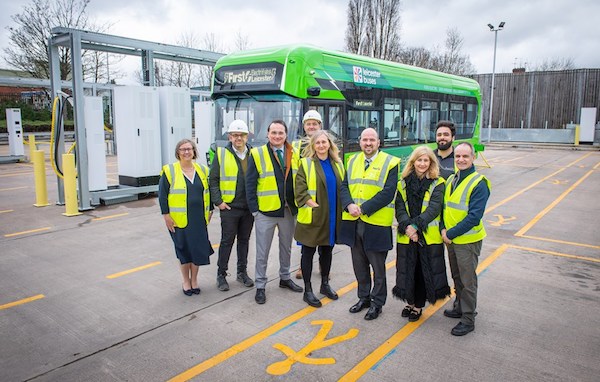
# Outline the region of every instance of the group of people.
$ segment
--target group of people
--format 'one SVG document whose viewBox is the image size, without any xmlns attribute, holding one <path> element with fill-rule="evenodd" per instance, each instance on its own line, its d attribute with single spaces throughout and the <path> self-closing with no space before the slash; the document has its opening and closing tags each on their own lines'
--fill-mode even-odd
<svg viewBox="0 0 600 382">
<path fill-rule="evenodd" d="M 232 121 L 228 130 L 229 145 L 217 149 L 210 169 L 194 162 L 198 155 L 194 142 L 186 139 L 178 143 L 175 154 L 178 162 L 164 166 L 159 185 L 160 207 L 181 264 L 183 294 L 190 296 L 200 293 L 197 280 L 198 266 L 208 264 L 212 251 L 207 232 L 213 203 L 220 211 L 222 233 L 218 254 L 217 286 L 220 291 L 230 290 L 226 277 L 233 244 L 237 240 L 237 281 L 248 287 L 256 287 L 255 301 L 260 305 L 266 303 L 267 263 L 276 227 L 279 244 L 279 287 L 303 294 L 303 300 L 309 305 L 317 308 L 323 305 L 311 286 L 314 254 L 319 253 L 320 294 L 335 301 L 339 297 L 329 283 L 334 244 L 350 245 L 354 272 L 358 283 L 358 302 L 348 309 L 352 314 L 368 309 L 364 318 L 369 321 L 378 318 L 387 299 L 386 258 L 393 245 L 392 225 L 395 216 L 398 223 L 397 238 L 396 283 L 392 290 L 393 295 L 407 303 L 401 314 L 410 321 L 418 321 L 426 302 L 433 303 L 450 295 L 443 252 L 447 249 L 456 295 L 452 308 L 444 311 L 445 316 L 461 319 L 450 333 L 461 336 L 473 331 L 476 312 L 477 282 L 476 269 L 483 239 L 486 235 L 482 220 L 490 189 L 490 182 L 474 169 L 475 151 L 470 143 L 461 143 L 454 148 L 455 128 L 451 121 L 439 121 L 436 130 L 437 151 L 422 145 L 415 148 L 400 174 L 400 159 L 379 150 L 380 140 L 376 130 L 368 127 L 360 135 L 360 152 L 350 157 L 345 168 L 333 138 L 322 126 L 321 114 L 311 109 L 303 117 L 305 138 L 288 143 L 286 123 L 282 120 L 273 120 L 267 128 L 268 143 L 259 147 L 248 147 L 248 126 L 241 120 Z M 301 266 L 297 277 L 304 280 L 304 289 L 292 281 L 290 270 L 291 247 L 294 237 L 301 247 Z M 255 281 L 247 273 L 249 239 L 254 225 L 256 241 Z"/>
</svg>

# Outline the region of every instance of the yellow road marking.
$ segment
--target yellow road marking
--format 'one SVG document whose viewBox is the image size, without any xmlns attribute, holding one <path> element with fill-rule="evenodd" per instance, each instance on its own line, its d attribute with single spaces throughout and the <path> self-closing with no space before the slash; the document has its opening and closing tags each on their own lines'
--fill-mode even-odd
<svg viewBox="0 0 600 382">
<path fill-rule="evenodd" d="M 308 306 L 276 323 L 260 332 L 252 336 L 191 368 L 172 378 L 168 381 L 186 381 L 191 379 L 234 356 L 244 351 L 290 325 L 301 319 L 316 310 L 317 308 Z M 340 297 L 358 286 L 356 281 L 338 290 L 337 293 Z M 395 266 L 396 262 L 395 260 L 386 264 L 386 270 Z M 321 301 L 324 306 L 332 301 L 328 298 L 323 298 Z"/>
<path fill-rule="evenodd" d="M 39 294 L 34 296 L 16 301 L 2 305 L 0 305 L 0 310 L 6 309 L 9 308 L 23 304 L 37 300 L 46 297 L 42 294 Z"/>
<path fill-rule="evenodd" d="M 26 234 L 33 233 L 50 230 L 52 228 L 50 227 L 44 227 L 42 228 L 41 228 L 30 230 L 13 233 L 3 235 L 6 237 L 10 237 L 22 235 Z"/>
<path fill-rule="evenodd" d="M 18 187 L 6 188 L 0 189 L 0 191 L 10 191 L 14 190 L 25 189 L 29 187 L 27 186 L 22 186 Z"/>
<path fill-rule="evenodd" d="M 0 210 L 0 214 L 3 213 L 13 212 L 15 210 L 2 210 L 1 212 Z"/>
<path fill-rule="evenodd" d="M 520 237 L 526 232 L 551 210 L 561 201 L 572 191 L 590 175 L 594 172 L 590 170 L 582 177 L 575 183 L 564 192 L 562 194 L 543 210 L 539 213 L 528 223 L 520 230 L 514 235 Z"/>
<path fill-rule="evenodd" d="M 392 351 L 403 341 L 426 321 L 430 317 L 434 314 L 452 298 L 453 294 L 443 300 L 438 301 L 434 304 L 423 310 L 421 319 L 415 322 L 409 322 L 387 340 L 380 346 L 368 355 L 343 376 L 338 380 L 343 382 L 350 381 L 356 381 L 388 354 Z M 509 248 L 509 244 L 503 244 L 490 255 L 480 263 L 477 269 L 477 274 L 479 274 L 488 267 L 502 254 Z"/>
<path fill-rule="evenodd" d="M 555 256 L 581 260 L 600 263 L 600 259 L 583 256 L 572 255 L 558 252 L 539 249 L 527 247 L 516 245 L 510 245 L 511 248 L 520 249 L 527 251 L 536 252 L 550 255 Z"/>
<path fill-rule="evenodd" d="M 266 372 L 272 375 L 282 375 L 288 373 L 296 362 L 313 365 L 318 365 L 335 364 L 336 360 L 332 357 L 324 358 L 313 358 L 309 357 L 313 352 L 353 338 L 358 335 L 359 330 L 355 328 L 350 329 L 342 335 L 327 339 L 326 338 L 333 326 L 333 321 L 329 320 L 316 320 L 311 322 L 312 325 L 321 325 L 321 328 L 313 339 L 304 348 L 297 352 L 288 346 L 280 343 L 273 344 L 273 347 L 279 350 L 287 356 L 285 360 L 276 362 L 267 367 Z"/>
<path fill-rule="evenodd" d="M 119 214 L 109 215 L 108 216 L 93 218 L 92 221 L 98 221 L 115 218 L 125 216 L 130 214 L 128 213 L 123 213 Z"/>
<path fill-rule="evenodd" d="M 555 239 L 539 237 L 535 236 L 526 235 L 522 235 L 519 237 L 543 241 L 545 241 L 557 243 L 570 245 L 583 247 L 595 249 L 600 249 L 600 246 L 582 243 L 572 242 Z"/>
<path fill-rule="evenodd" d="M 122 276 L 136 272 L 142 270 L 156 266 L 162 263 L 158 261 L 146 265 L 131 269 L 106 276 L 106 278 L 111 279 L 117 278 Z"/>
<path fill-rule="evenodd" d="M 485 213 L 488 213 L 501 206 L 505 204 L 516 197 L 522 194 L 543 182 L 553 177 L 557 174 L 576 164 L 578 162 L 588 157 L 593 153 L 589 153 L 572 162 L 566 166 L 543 178 L 535 182 L 529 186 L 523 189 L 508 197 L 494 205 L 487 208 Z"/>
</svg>

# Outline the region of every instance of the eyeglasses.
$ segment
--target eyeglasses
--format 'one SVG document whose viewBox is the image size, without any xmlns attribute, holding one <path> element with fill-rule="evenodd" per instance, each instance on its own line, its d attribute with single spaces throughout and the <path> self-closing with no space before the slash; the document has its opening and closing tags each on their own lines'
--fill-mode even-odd
<svg viewBox="0 0 600 382">
<path fill-rule="evenodd" d="M 193 150 L 193 148 L 179 148 L 179 151 L 182 152 L 192 152 Z"/>
<path fill-rule="evenodd" d="M 246 136 L 246 134 L 242 133 L 230 133 L 230 136 L 237 139 L 238 138 L 242 138 Z"/>
</svg>

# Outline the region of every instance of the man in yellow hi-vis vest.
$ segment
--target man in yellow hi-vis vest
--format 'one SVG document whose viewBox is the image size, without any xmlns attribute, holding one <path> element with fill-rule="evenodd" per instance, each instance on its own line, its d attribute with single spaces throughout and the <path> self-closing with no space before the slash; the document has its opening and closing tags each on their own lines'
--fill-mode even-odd
<svg viewBox="0 0 600 382">
<path fill-rule="evenodd" d="M 473 146 L 469 143 L 461 143 L 455 147 L 454 152 L 455 161 L 458 171 L 447 179 L 444 204 L 442 212 L 441 231 L 443 240 L 447 245 L 449 261 L 456 294 L 453 308 L 444 311 L 444 316 L 462 319 L 452 330 L 451 335 L 462 336 L 474 330 L 477 298 L 477 279 L 476 270 L 482 246 L 482 241 L 486 234 L 482 220 L 491 188 L 490 182 L 482 175 L 476 172 L 473 163 L 475 158 Z"/>
<path fill-rule="evenodd" d="M 369 309 L 365 316 L 366 321 L 378 318 L 386 301 L 387 291 L 385 262 L 388 251 L 393 248 L 392 226 L 395 210 L 394 205 L 398 176 L 399 159 L 383 152 L 379 151 L 380 142 L 376 129 L 368 128 L 361 133 L 360 146 L 362 151 L 349 159 L 346 174 L 340 191 L 343 210 L 340 237 L 340 242 L 351 247 L 353 267 L 358 284 L 358 302 L 350 308 L 350 313 L 357 313 L 368 307 Z M 373 271 L 373 281 L 371 277 L 371 267 Z"/>
<path fill-rule="evenodd" d="M 297 292 L 302 292 L 303 288 L 295 284 L 290 278 L 290 264 L 291 248 L 295 226 L 295 218 L 297 214 L 293 186 L 294 178 L 298 168 L 299 156 L 297 152 L 287 140 L 287 126 L 283 120 L 274 120 L 269 126 L 267 132 L 268 144 L 251 149 L 246 178 L 246 191 L 249 208 L 255 218 L 256 254 L 255 282 L 256 288 L 255 300 L 259 305 L 266 302 L 267 265 L 269 253 L 275 229 L 278 228 L 279 249 L 279 269 L 280 279 L 279 286 Z"/>
<path fill-rule="evenodd" d="M 248 287 L 254 286 L 254 281 L 247 275 L 247 262 L 249 247 L 249 241 L 253 227 L 254 219 L 248 207 L 245 184 L 245 175 L 247 171 L 250 148 L 247 143 L 249 130 L 247 124 L 242 120 L 234 120 L 229 126 L 227 132 L 229 143 L 226 147 L 218 147 L 210 168 L 209 182 L 211 199 L 220 211 L 221 231 L 221 239 L 218 254 L 217 287 L 222 291 L 228 291 L 229 287 L 226 277 L 231 253 L 234 241 L 237 240 L 237 281 Z"/>
</svg>

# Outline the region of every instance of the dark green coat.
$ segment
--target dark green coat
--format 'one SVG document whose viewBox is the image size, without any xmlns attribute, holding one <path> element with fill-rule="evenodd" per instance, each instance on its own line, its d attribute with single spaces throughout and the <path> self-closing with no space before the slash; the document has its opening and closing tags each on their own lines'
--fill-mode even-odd
<svg viewBox="0 0 600 382">
<path fill-rule="evenodd" d="M 325 174 L 318 158 L 312 158 L 317 176 L 317 191 L 316 196 L 319 207 L 313 209 L 313 218 L 311 224 L 303 224 L 297 223 L 294 236 L 296 240 L 302 244 L 313 247 L 330 245 L 329 212 L 329 205 Z M 306 176 L 304 168 L 301 164 L 296 176 L 295 189 L 295 197 L 298 207 L 302 207 L 310 197 L 308 193 L 308 187 L 306 181 Z M 339 173 L 336 165 L 332 162 L 332 166 L 336 179 L 338 198 L 337 196 L 336 210 L 336 242 L 340 227 L 342 210 L 339 196 L 342 179 L 342 174 Z"/>
</svg>

